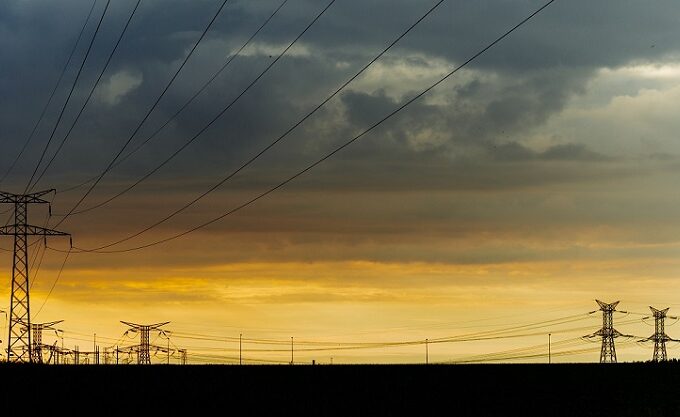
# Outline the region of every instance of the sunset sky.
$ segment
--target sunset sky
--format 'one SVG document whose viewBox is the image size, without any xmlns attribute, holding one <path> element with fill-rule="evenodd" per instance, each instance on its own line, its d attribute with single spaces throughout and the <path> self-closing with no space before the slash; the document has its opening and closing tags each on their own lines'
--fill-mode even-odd
<svg viewBox="0 0 680 417">
<path fill-rule="evenodd" d="M 32 321 L 64 320 L 65 345 L 90 349 L 94 332 L 104 344 L 113 344 L 126 330 L 119 320 L 147 323 L 171 320 L 170 331 L 214 336 L 355 343 L 435 339 L 582 315 L 578 321 L 541 327 L 534 336 L 430 345 L 430 361 L 446 361 L 547 343 L 548 332 L 557 343 L 595 332 L 602 323 L 594 300 L 621 301 L 620 332 L 641 337 L 651 336 L 654 328 L 641 320 L 650 305 L 680 314 L 680 150 L 680 27 L 678 2 L 557 0 L 518 30 L 391 119 L 287 185 L 219 221 L 167 243 L 121 253 L 73 252 L 39 315 L 69 248 L 68 238 L 52 238 L 42 259 L 42 239 L 29 251 L 43 261 L 32 272 Z M 49 225 L 71 233 L 77 249 L 99 248 L 143 230 L 205 192 L 285 132 L 357 72 L 438 2 L 431 0 L 337 0 L 256 84 L 185 150 L 135 188 L 103 206 L 62 219 L 89 187 L 63 192 L 101 173 L 135 130 L 222 4 L 222 0 L 142 0 L 81 118 L 34 190 L 56 188 Z M 537 0 L 447 0 L 333 99 L 260 158 L 179 216 L 108 250 L 132 249 L 179 234 L 229 211 L 288 178 L 371 126 L 454 69 L 545 3 Z M 19 154 L 53 89 L 91 7 L 92 0 L 4 0 L 0 5 L 0 175 L 5 173 Z M 288 0 L 263 29 L 190 106 L 136 153 L 106 175 L 78 209 L 86 209 L 114 196 L 164 161 L 230 103 L 303 31 L 331 0 Z M 281 5 L 282 0 L 230 0 L 123 155 L 135 148 L 171 117 Z M 51 159 L 93 86 L 137 1 L 113 1 L 110 5 L 41 168 Z M 68 95 L 107 0 L 98 0 L 72 61 L 38 129 L 0 189 L 21 194 L 37 164 Z M 303 362 L 423 362 L 423 345 L 371 349 L 301 352 L 295 357 Z M 172 343 L 195 352 L 233 357 L 239 344 L 178 338 Z M 12 261 L 11 252 L 0 251 L 0 308 L 8 308 Z M 650 359 L 652 345 L 621 343 L 618 361 Z M 598 361 L 600 344 L 574 340 L 575 349 L 595 349 L 554 361 Z M 250 357 L 286 361 L 290 354 L 282 352 L 251 352 Z M 42 227 L 48 210 L 33 206 L 29 221 Z M 3 236 L 0 248 L 12 250 L 12 237 Z M 670 337 L 680 337 L 680 328 L 668 327 Z"/>
</svg>

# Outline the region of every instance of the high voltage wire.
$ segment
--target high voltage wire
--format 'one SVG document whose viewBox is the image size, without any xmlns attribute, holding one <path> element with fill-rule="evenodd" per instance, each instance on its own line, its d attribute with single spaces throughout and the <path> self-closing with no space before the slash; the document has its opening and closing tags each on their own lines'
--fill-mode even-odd
<svg viewBox="0 0 680 417">
<path fill-rule="evenodd" d="M 62 274 L 71 252 L 70 250 L 66 252 L 66 255 L 57 273 L 56 277 L 51 286 L 49 291 L 40 307 L 34 317 L 37 317 L 44 307 L 47 301 L 51 295 L 59 280 Z"/>
<path fill-rule="evenodd" d="M 427 340 L 431 343 L 459 341 L 472 341 L 476 339 L 483 340 L 488 337 L 505 337 L 509 332 L 529 329 L 546 328 L 570 323 L 576 320 L 580 321 L 588 318 L 584 315 L 568 316 L 550 320 L 542 321 L 490 331 L 470 333 Z M 400 341 L 355 342 L 321 341 L 299 339 L 295 341 L 295 346 L 318 346 L 336 349 L 341 349 L 351 347 L 365 348 L 369 349 L 390 346 L 422 345 L 427 342 L 423 339 Z M 230 342 L 237 343 L 240 339 L 243 343 L 259 345 L 290 345 L 290 339 L 279 339 L 218 336 L 176 331 L 169 331 L 170 338 L 223 342 Z M 581 331 L 582 327 L 577 328 L 561 329 L 553 330 L 557 332 Z M 517 337 L 531 336 L 544 333 L 521 333 L 510 336 Z M 84 336 L 90 336 L 84 333 L 65 329 L 66 333 Z M 117 340 L 111 337 L 97 336 L 102 339 Z M 288 351 L 287 348 L 280 351 Z"/>
<path fill-rule="evenodd" d="M 122 40 L 132 20 L 135 15 L 142 0 L 137 0 L 137 1 L 124 26 L 117 40 L 95 82 L 91 88 L 87 97 L 65 135 L 52 156 L 32 185 L 31 189 L 35 187 L 43 177 L 62 149 L 67 140 L 70 136 L 72 132 L 90 101 L 103 76 L 108 68 L 110 63 Z"/>
<path fill-rule="evenodd" d="M 403 32 L 376 56 L 365 65 L 358 72 L 345 82 L 330 95 L 280 136 L 248 160 L 224 179 L 197 198 L 162 220 L 161 224 L 166 221 L 189 208 L 247 167 L 285 138 L 336 96 L 377 61 L 402 39 L 441 5 L 446 0 L 440 0 L 423 15 Z M 269 70 L 298 40 L 304 32 L 285 49 L 280 54 L 248 87 L 217 115 L 203 128 L 188 141 L 181 146 L 161 163 L 132 184 L 111 197 L 95 205 L 79 211 L 73 214 L 82 213 L 96 209 L 105 205 L 130 191 L 150 177 L 176 157 L 198 138 L 215 122 L 220 118 Z M 151 227 L 157 227 L 157 223 Z"/>
<path fill-rule="evenodd" d="M 455 363 L 459 364 L 466 363 L 472 363 L 495 362 L 522 359 L 545 358 L 549 356 L 568 356 L 580 354 L 597 352 L 601 348 L 593 347 L 594 348 L 575 349 L 564 351 L 554 351 L 550 354 L 546 352 L 538 353 L 532 353 L 528 349 L 526 353 L 520 352 L 515 354 L 502 352 L 497 352 L 484 355 L 484 354 L 458 360 L 447 361 L 441 363 Z M 619 344 L 624 348 L 632 347 L 631 342 Z M 542 344 L 544 350 L 546 345 Z"/>
<path fill-rule="evenodd" d="M 228 1 L 229 0 L 225 0 L 217 11 L 191 50 L 166 86 L 164 90 L 139 124 L 126 143 L 112 162 L 103 173 L 99 175 L 96 181 L 69 213 L 58 222 L 57 226 L 63 222 L 87 196 L 107 172 L 112 168 L 113 164 L 130 142 L 155 108 L 181 71 L 192 55 L 215 21 Z M 166 123 L 166 125 L 174 118 L 196 98 L 242 51 L 271 20 L 289 0 L 284 0 L 236 53 L 231 56 L 215 75 L 173 116 Z M 139 0 L 138 1 L 125 26 L 98 79 L 91 91 L 86 101 L 61 144 L 62 145 L 70 133 L 81 114 L 108 65 L 115 51 L 130 23 L 139 4 Z M 45 301 L 47 301 L 60 277 L 66 262 L 73 248 L 70 248 L 60 270 Z M 152 135 L 123 159 L 128 157 L 139 149 L 153 137 Z M 329 4 L 317 17 L 312 23 L 316 21 L 336 0 L 332 0 Z M 47 168 L 47 166 L 36 182 L 36 184 L 45 172 Z M 303 35 L 309 27 L 309 26 L 303 31 Z M 55 154 L 50 162 L 54 160 Z"/>
<path fill-rule="evenodd" d="M 100 72 L 96 81 L 90 90 L 86 100 L 81 107 L 77 115 L 56 151 L 32 186 L 38 185 L 37 184 L 43 176 L 60 151 L 86 108 L 110 63 L 122 40 L 129 27 L 132 20 L 142 0 L 137 1 L 126 22 L 114 46 L 107 59 L 105 64 Z M 203 38 L 210 27 L 214 22 L 228 0 L 225 0 L 220 8 L 191 51 L 186 58 L 184 62 L 177 71 L 175 75 L 168 84 L 166 88 L 148 114 L 151 113 L 160 100 L 188 60 L 197 46 Z M 69 250 L 56 277 L 46 298 L 41 306 L 40 311 L 51 294 L 60 278 L 71 251 Z M 137 128 L 139 129 L 146 119 L 146 117 Z M 132 136 L 134 137 L 136 130 Z"/>
<path fill-rule="evenodd" d="M 505 320 L 512 318 L 530 315 L 536 315 L 536 312 L 526 312 L 518 314 L 505 314 L 497 316 L 484 317 L 479 319 L 439 322 L 418 326 L 414 325 L 406 326 L 399 326 L 366 330 L 361 332 L 343 333 L 334 335 L 337 337 L 343 337 L 360 335 L 386 333 L 398 331 L 423 330 L 455 325 L 455 329 L 465 329 L 470 328 L 511 326 L 520 325 L 524 322 L 515 323 L 489 324 L 474 325 L 471 323 L 487 322 L 493 320 Z M 263 333 L 261 332 L 294 334 L 300 331 L 300 329 L 294 328 L 275 328 L 250 327 L 246 329 L 240 326 L 207 326 L 222 331 L 226 328 L 240 331 L 241 332 L 245 331 L 253 333 Z M 180 328 L 184 325 L 189 325 L 193 330 L 197 323 L 190 323 L 173 320 L 172 322 L 175 329 Z M 568 308 L 552 309 L 539 312 L 545 314 L 568 310 L 573 310 L 573 308 Z M 185 335 L 202 335 L 196 333 L 186 332 L 181 330 L 177 330 L 173 333 L 181 333 Z M 584 316 L 582 313 L 568 317 L 575 317 Z M 552 320 L 562 320 L 565 318 L 558 318 Z M 229 337 L 225 337 L 225 341 L 229 341 Z M 465 324 L 465 326 L 460 326 L 457 324 Z M 231 338 L 237 341 L 239 338 Z M 492 331 L 495 329 L 485 330 Z"/>
<path fill-rule="evenodd" d="M 321 17 L 337 0 L 331 0 L 316 16 L 305 28 L 256 78 L 235 98 L 206 125 L 195 135 L 160 165 L 121 193 L 106 201 L 90 208 L 76 212 L 74 210 L 84 199 L 96 185 L 98 181 L 94 183 L 86 194 L 57 224 L 57 226 L 69 217 L 70 215 L 83 213 L 102 206 L 130 190 L 147 178 L 167 163 L 183 150 L 210 127 L 245 94 L 289 51 L 297 42 Z M 102 176 L 112 168 L 111 164 L 105 171 Z"/>
<path fill-rule="evenodd" d="M 21 157 L 34 136 L 47 111 L 70 64 L 79 44 L 83 34 L 91 17 L 96 4 L 98 0 L 94 0 L 88 14 L 78 35 L 73 47 L 52 91 L 29 135 L 15 158 L 0 179 L 0 183 L 1 185 L 15 167 Z"/>
<path fill-rule="evenodd" d="M 471 333 L 433 339 L 428 339 L 428 343 L 445 343 L 463 341 L 486 340 L 490 338 L 518 337 L 531 336 L 544 333 L 523 333 L 512 335 L 508 333 L 526 330 L 533 330 L 566 324 L 576 321 L 587 319 L 586 315 L 578 315 L 581 317 L 570 316 L 562 318 L 538 322 L 525 325 L 489 331 Z M 339 349 L 351 347 L 366 348 L 371 348 L 391 346 L 416 345 L 426 344 L 424 339 L 394 342 L 348 342 L 326 341 L 309 341 L 304 339 L 296 341 L 296 345 L 303 346 L 331 346 Z M 172 332 L 172 336 L 182 339 L 190 339 L 207 341 L 226 342 L 238 342 L 239 338 L 243 343 L 269 345 L 290 345 L 290 340 L 265 339 L 257 338 L 223 337 L 183 332 Z M 585 329 L 592 328 L 592 326 L 567 329 L 564 331 L 579 331 Z M 561 332 L 559 329 L 554 332 Z"/>
<path fill-rule="evenodd" d="M 549 355 L 546 351 L 545 353 L 524 354 L 494 357 L 490 358 L 479 358 L 448 361 L 447 363 L 460 364 L 471 363 L 500 362 L 514 360 L 528 359 L 547 358 Z M 599 348 L 586 348 L 582 349 L 576 349 L 565 351 L 555 351 L 550 354 L 550 356 L 556 357 L 565 356 L 571 356 L 580 354 L 597 352 Z"/>
<path fill-rule="evenodd" d="M 501 351 L 485 353 L 465 357 L 443 362 L 444 363 L 458 363 L 475 362 L 492 361 L 497 359 L 514 355 L 525 355 L 539 353 L 545 354 L 546 344 L 542 342 L 542 344 Z M 578 338 L 573 338 L 551 343 L 551 347 L 555 349 L 561 349 L 570 348 L 578 345 L 582 345 L 582 341 Z"/>
<path fill-rule="evenodd" d="M 237 51 L 230 56 L 217 72 L 213 74 L 191 98 L 184 103 L 168 120 L 159 127 L 149 136 L 128 153 L 117 161 L 111 168 L 117 167 L 141 149 L 153 139 L 169 124 L 174 120 L 199 96 L 220 76 L 236 57 L 240 56 L 241 53 L 286 4 L 289 0 L 283 0 L 279 5 L 272 13 L 258 28 Z M 98 176 L 94 176 L 76 185 L 59 191 L 61 194 L 75 190 L 84 186 L 96 180 Z M 72 213 L 79 214 L 93 209 L 93 206 L 88 208 Z M 107 203 L 99 203 L 103 205 Z"/>
<path fill-rule="evenodd" d="M 133 139 L 156 108 L 189 60 L 216 20 L 229 0 L 224 0 L 191 49 L 166 85 L 162 92 L 155 101 L 129 137 L 111 161 L 85 193 L 61 220 L 54 227 L 58 226 L 71 215 L 95 188 L 112 167 Z"/>
<path fill-rule="evenodd" d="M 70 90 L 68 95 L 62 107 L 56 122 L 47 142 L 44 147 L 40 157 L 30 178 L 25 188 L 24 193 L 28 191 L 50 145 L 54 137 L 56 131 L 60 123 L 80 77 L 93 45 L 110 4 L 110 0 L 107 1 L 94 33 L 91 39 L 86 52 Z"/>
<path fill-rule="evenodd" d="M 543 336 L 547 333 L 543 332 L 524 333 L 514 334 L 501 334 L 493 336 L 472 337 L 467 335 L 435 339 L 394 342 L 357 342 L 353 343 L 321 342 L 300 341 L 295 344 L 300 346 L 311 345 L 319 345 L 322 347 L 307 347 L 295 349 L 296 351 L 305 352 L 339 351 L 360 350 L 368 350 L 381 348 L 415 346 L 427 344 L 469 342 L 501 339 L 531 337 L 536 336 Z M 245 338 L 241 341 L 250 345 L 254 344 L 271 345 L 289 345 L 289 340 L 266 340 Z M 270 348 L 266 349 L 258 348 L 248 348 L 247 351 L 261 353 L 285 353 L 290 351 L 287 347 L 285 348 Z M 199 350 L 227 351 L 231 352 L 238 351 L 234 348 L 220 348 L 200 346 L 188 346 L 189 348 Z M 593 326 L 551 330 L 551 334 L 570 333 L 590 328 Z M 173 332 L 173 337 L 181 339 L 195 339 L 206 340 L 205 338 L 185 337 L 177 332 Z M 528 327 L 535 326 L 535 324 L 530 324 L 522 327 Z M 218 341 L 224 342 L 226 338 L 221 338 Z M 233 338 L 232 342 L 238 341 L 238 338 Z M 554 344 L 560 346 L 561 341 Z M 632 320 L 633 323 L 639 320 Z M 565 322 L 556 324 L 563 324 L 569 321 Z M 550 325 L 544 327 L 550 327 Z"/>
<path fill-rule="evenodd" d="M 116 253 L 129 252 L 144 249 L 174 240 L 189 234 L 212 224 L 230 215 L 239 211 L 283 187 L 330 158 L 366 135 L 382 124 L 431 91 L 504 39 L 557 0 L 550 0 L 514 26 L 434 83 L 390 112 L 359 134 L 336 148 L 332 151 L 305 168 L 246 202 L 218 216 L 180 233 L 153 242 L 124 249 L 112 250 L 102 250 L 129 240 L 149 230 L 164 221 L 158 222 L 154 225 L 148 227 L 142 231 L 106 245 L 88 249 L 76 248 L 77 252 Z M 216 187 L 207 192 L 213 192 Z"/>
<path fill-rule="evenodd" d="M 366 350 L 389 348 L 413 347 L 438 341 L 445 342 L 480 341 L 489 340 L 488 334 L 494 332 L 498 338 L 545 336 L 545 331 L 538 333 L 521 333 L 527 329 L 533 329 L 538 327 L 547 328 L 553 327 L 550 331 L 555 334 L 579 331 L 583 328 L 554 329 L 554 327 L 571 322 L 575 319 L 583 320 L 588 318 L 588 315 L 574 315 L 504 328 L 493 331 L 479 332 L 455 336 L 424 340 L 420 339 L 394 342 L 338 342 L 303 340 L 297 341 L 295 351 L 301 354 L 319 352 Z M 476 363 L 524 360 L 548 357 L 545 343 L 539 345 L 535 345 L 462 357 L 435 363 Z M 191 349 L 186 356 L 194 361 L 210 363 L 219 362 L 228 362 L 239 363 L 239 358 L 234 353 L 240 350 L 235 348 L 208 346 L 195 346 L 187 345 L 183 350 Z M 287 348 L 255 348 L 249 347 L 243 350 L 249 356 L 240 358 L 247 363 L 291 363 L 273 358 L 253 358 L 252 355 L 288 353 L 289 340 L 246 338 L 241 338 L 242 342 L 249 345 L 258 344 L 280 346 L 285 344 Z M 558 357 L 579 355 L 599 351 L 596 347 L 579 349 L 583 342 L 580 338 L 571 338 L 553 342 L 551 356 Z M 121 352 L 135 346 L 131 340 L 126 340 L 129 332 L 125 332 L 121 337 L 116 338 L 97 335 L 98 339 L 110 343 L 105 349 L 128 354 L 132 352 Z M 156 353 L 165 352 L 174 358 L 178 358 L 180 349 L 172 340 L 183 339 L 182 332 L 169 331 L 168 342 L 172 345 L 172 349 L 151 343 L 151 347 Z M 89 342 L 92 335 L 66 329 L 60 337 L 64 339 Z M 221 342 L 228 340 L 235 342 L 240 338 L 232 337 L 223 337 L 214 340 Z M 623 348 L 632 346 L 635 340 L 624 342 Z M 632 319 L 618 323 L 639 322 L 639 319 Z M 486 332 L 486 337 L 469 337 Z M 95 352 L 80 351 L 84 356 Z M 519 331 L 517 334 L 507 334 Z"/>
<path fill-rule="evenodd" d="M 28 270 L 29 270 L 31 279 L 29 289 L 32 289 L 36 281 L 40 268 L 41 264 L 47 249 L 46 244 L 41 252 L 39 246 L 35 253 L 35 254 Z M 45 227 L 49 219 L 49 212 L 45 217 L 43 227 Z M 35 268 L 35 272 L 33 274 L 34 267 L 39 254 L 40 252 L 40 260 L 37 264 L 37 268 Z M 45 238 L 42 239 L 38 238 L 35 243 L 39 242 L 41 239 L 45 243 Z"/>
<path fill-rule="evenodd" d="M 41 241 L 42 241 L 42 239 L 38 239 L 32 243 L 27 246 L 30 247 L 34 246 Z M 13 252 L 13 250 L 12 249 L 8 249 L 2 248 L 0 246 L 0 251 L 9 252 Z"/>
</svg>

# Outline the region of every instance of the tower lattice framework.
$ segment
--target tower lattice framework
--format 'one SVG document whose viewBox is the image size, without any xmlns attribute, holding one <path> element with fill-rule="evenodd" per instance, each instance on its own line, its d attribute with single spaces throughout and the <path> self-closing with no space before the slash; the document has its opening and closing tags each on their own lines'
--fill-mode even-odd
<svg viewBox="0 0 680 417">
<path fill-rule="evenodd" d="M 642 339 L 641 342 L 654 341 L 654 348 L 652 360 L 658 362 L 668 360 L 667 356 L 666 341 L 678 341 L 669 337 L 665 332 L 665 319 L 668 318 L 677 319 L 677 317 L 671 317 L 667 315 L 669 308 L 660 310 L 650 306 L 652 316 L 655 320 L 655 333 L 651 336 L 645 339 Z"/>
<path fill-rule="evenodd" d="M 0 204 L 14 204 L 14 223 L 0 227 L 0 235 L 9 235 L 14 236 L 12 279 L 11 287 L 7 347 L 7 362 L 33 362 L 35 357 L 32 352 L 33 345 L 32 343 L 30 309 L 30 291 L 28 257 L 28 242 L 29 236 L 70 236 L 67 233 L 28 224 L 28 204 L 45 204 L 49 206 L 50 202 L 41 197 L 56 191 L 51 189 L 29 194 L 14 194 L 0 191 Z"/>
<path fill-rule="evenodd" d="M 58 331 L 53 326 L 64 321 L 62 320 L 55 321 L 46 323 L 31 323 L 32 341 L 32 363 L 43 363 L 43 348 L 45 347 L 49 348 L 52 346 L 45 346 L 42 341 L 43 330 L 51 330 Z"/>
<path fill-rule="evenodd" d="M 599 300 L 596 300 L 602 312 L 603 322 L 602 328 L 592 335 L 602 337 L 602 342 L 600 356 L 600 363 L 616 363 L 617 361 L 614 339 L 622 335 L 622 334 L 615 329 L 613 323 L 613 314 L 616 310 L 616 306 L 620 303 L 618 301 L 611 303 L 605 303 Z"/>
<path fill-rule="evenodd" d="M 122 321 L 120 322 L 130 327 L 129 331 L 138 332 L 140 335 L 140 344 L 132 347 L 132 350 L 136 351 L 137 355 L 137 363 L 141 365 L 147 365 L 151 363 L 150 346 L 150 332 L 171 322 L 165 322 L 148 325 L 144 325 Z"/>
</svg>

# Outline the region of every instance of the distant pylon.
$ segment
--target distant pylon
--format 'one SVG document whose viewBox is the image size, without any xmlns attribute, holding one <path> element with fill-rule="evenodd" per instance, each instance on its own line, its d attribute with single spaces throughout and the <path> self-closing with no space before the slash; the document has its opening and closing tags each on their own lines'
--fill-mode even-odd
<svg viewBox="0 0 680 417">
<path fill-rule="evenodd" d="M 42 351 L 44 346 L 42 342 L 42 334 L 43 330 L 51 330 L 58 331 L 53 326 L 64 321 L 62 320 L 55 321 L 46 323 L 31 323 L 32 341 L 32 363 L 43 363 Z M 49 349 L 50 347 L 48 344 L 47 346 Z"/>
<path fill-rule="evenodd" d="M 599 300 L 596 300 L 603 315 L 603 325 L 601 329 L 586 337 L 601 337 L 602 341 L 600 359 L 600 363 L 616 363 L 617 361 L 614 339 L 623 335 L 613 327 L 613 314 L 616 310 L 616 306 L 619 304 L 619 300 L 613 303 L 605 303 Z"/>
<path fill-rule="evenodd" d="M 56 191 L 52 189 L 35 193 L 19 195 L 0 191 L 0 204 L 14 204 L 14 224 L 10 224 L 0 227 L 0 235 L 10 235 L 14 236 L 12 280 L 10 298 L 9 325 L 9 332 L 7 342 L 7 362 L 32 362 L 35 357 L 32 353 L 29 284 L 28 247 L 28 236 L 69 236 L 69 234 L 62 232 L 28 224 L 28 204 L 51 204 L 41 197 Z"/>
<path fill-rule="evenodd" d="M 142 365 L 151 364 L 150 353 L 150 331 L 157 329 L 171 322 L 165 322 L 148 325 L 143 325 L 122 321 L 120 322 L 130 327 L 130 331 L 136 332 L 140 332 L 140 344 L 132 348 L 137 351 L 138 364 Z"/>
<path fill-rule="evenodd" d="M 655 320 L 655 333 L 651 336 L 645 339 L 640 340 L 641 342 L 654 341 L 654 348 L 652 360 L 658 362 L 667 360 L 667 356 L 666 341 L 677 341 L 669 337 L 665 332 L 665 318 L 678 319 L 676 317 L 667 316 L 668 308 L 661 310 L 656 309 L 650 306 L 650 309 Z"/>
</svg>

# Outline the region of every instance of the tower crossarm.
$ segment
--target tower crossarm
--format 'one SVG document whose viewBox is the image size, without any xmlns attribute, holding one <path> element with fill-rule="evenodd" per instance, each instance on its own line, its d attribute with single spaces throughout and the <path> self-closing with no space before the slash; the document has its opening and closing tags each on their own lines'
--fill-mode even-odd
<svg viewBox="0 0 680 417">
<path fill-rule="evenodd" d="M 601 311 L 614 311 L 616 310 L 616 306 L 618 305 L 620 301 L 618 301 L 611 303 L 606 303 L 599 300 L 595 300 L 600 307 Z"/>
<path fill-rule="evenodd" d="M 591 335 L 587 336 L 590 337 L 600 336 L 621 337 L 633 337 L 635 336 L 631 335 L 624 334 L 615 329 L 613 329 L 609 330 L 604 328 L 599 330 Z"/>
<path fill-rule="evenodd" d="M 640 339 L 639 338 L 638 342 L 658 342 L 662 341 L 666 342 L 671 341 L 676 342 L 680 342 L 680 340 L 672 338 L 665 334 L 663 335 L 658 335 L 654 334 L 646 338 Z"/>
<path fill-rule="evenodd" d="M 153 330 L 161 327 L 165 325 L 170 323 L 170 321 L 162 322 L 149 325 L 143 325 L 124 321 L 120 321 L 121 323 L 126 325 L 134 329 L 147 328 L 150 330 Z"/>
<path fill-rule="evenodd" d="M 14 224 L 16 225 L 9 225 L 0 227 L 0 235 L 22 235 L 45 236 L 70 236 L 70 233 L 62 232 L 57 230 L 49 229 L 43 227 L 30 225 L 22 226 Z"/>
<path fill-rule="evenodd" d="M 49 204 L 50 202 L 40 197 L 42 197 L 50 193 L 54 193 L 56 192 L 55 188 L 34 193 L 22 195 L 13 194 L 8 192 L 0 191 L 0 204 L 4 203 L 9 204 L 21 203 L 38 204 Z"/>
</svg>

